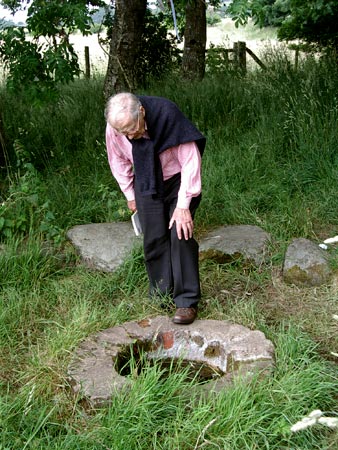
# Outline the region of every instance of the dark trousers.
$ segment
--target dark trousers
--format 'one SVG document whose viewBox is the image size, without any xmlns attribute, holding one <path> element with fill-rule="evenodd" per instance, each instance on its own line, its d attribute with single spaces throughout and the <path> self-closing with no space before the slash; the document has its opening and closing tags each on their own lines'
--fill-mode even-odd
<svg viewBox="0 0 338 450">
<path fill-rule="evenodd" d="M 194 238 L 178 240 L 175 223 L 170 231 L 169 222 L 177 203 L 177 197 L 181 180 L 179 173 L 164 182 L 164 194 L 162 199 L 154 196 L 141 196 L 135 180 L 135 192 L 136 202 L 144 237 L 144 246 L 145 262 L 150 284 L 150 295 L 170 294 L 178 307 L 187 307 L 196 306 L 200 298 L 200 287 L 198 257 L 198 244 Z M 193 218 L 202 196 L 200 196 L 191 199 L 190 210 Z"/>
</svg>

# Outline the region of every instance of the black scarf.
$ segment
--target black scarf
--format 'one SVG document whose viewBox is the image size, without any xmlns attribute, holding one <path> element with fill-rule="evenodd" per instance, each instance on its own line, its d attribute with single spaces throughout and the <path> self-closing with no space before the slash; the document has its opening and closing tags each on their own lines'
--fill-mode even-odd
<svg viewBox="0 0 338 450">
<path fill-rule="evenodd" d="M 202 156 L 206 142 L 205 138 L 199 131 L 184 115 L 172 101 L 161 97 L 143 96 L 137 96 L 145 110 L 145 119 L 147 126 L 147 131 L 150 139 L 145 138 L 135 139 L 131 139 L 134 164 L 135 176 L 140 188 L 142 196 L 162 194 L 163 180 L 161 165 L 159 158 L 159 154 L 169 148 L 190 142 L 195 141 Z"/>
</svg>

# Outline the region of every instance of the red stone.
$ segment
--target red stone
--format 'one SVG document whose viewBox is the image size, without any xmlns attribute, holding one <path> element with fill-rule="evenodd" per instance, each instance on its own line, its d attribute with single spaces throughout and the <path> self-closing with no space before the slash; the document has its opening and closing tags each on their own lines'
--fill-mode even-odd
<svg viewBox="0 0 338 450">
<path fill-rule="evenodd" d="M 174 343 L 174 335 L 173 331 L 170 331 L 162 333 L 162 338 L 163 348 L 165 349 L 169 349 L 173 347 Z"/>
</svg>

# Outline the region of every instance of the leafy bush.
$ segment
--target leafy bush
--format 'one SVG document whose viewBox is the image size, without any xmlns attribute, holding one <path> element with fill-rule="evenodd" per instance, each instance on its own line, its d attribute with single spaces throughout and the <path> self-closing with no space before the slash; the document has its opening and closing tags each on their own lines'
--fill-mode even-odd
<svg viewBox="0 0 338 450">
<path fill-rule="evenodd" d="M 50 207 L 46 185 L 43 181 L 41 176 L 27 158 L 30 157 L 20 143 L 16 142 L 14 146 L 17 156 L 17 171 L 10 183 L 7 196 L 5 197 L 0 206 L 0 240 L 9 239 L 26 236 L 29 233 L 39 233 L 49 240 L 59 241 L 62 235 L 62 231 L 55 223 L 55 217 Z"/>
<path fill-rule="evenodd" d="M 221 18 L 219 14 L 213 10 L 208 9 L 206 13 L 206 17 L 207 25 L 212 26 L 213 26 L 221 22 Z"/>
<path fill-rule="evenodd" d="M 25 91 L 33 101 L 40 103 L 44 100 L 48 100 L 57 93 L 57 83 L 68 83 L 80 74 L 78 58 L 69 40 L 69 35 L 78 29 L 83 35 L 89 34 L 92 22 L 88 4 L 82 0 L 74 0 L 70 2 L 61 2 L 54 0 L 48 1 L 35 0 L 28 6 L 27 27 L 23 28 L 17 27 L 10 27 L 3 29 L 0 33 L 0 57 L 8 68 L 9 74 L 7 80 L 8 87 L 16 92 Z M 20 2 L 7 1 L 7 6 L 16 11 L 20 6 Z M 91 6 L 101 6 L 101 0 L 91 0 Z"/>
<path fill-rule="evenodd" d="M 168 23 L 165 14 L 161 13 L 154 15 L 147 9 L 145 16 L 145 25 L 142 37 L 142 51 L 137 61 L 137 66 L 138 78 L 143 86 L 147 85 L 151 79 L 158 79 L 166 73 L 179 70 L 181 61 L 181 55 L 180 51 L 177 47 L 177 38 L 170 33 L 168 36 Z"/>
<path fill-rule="evenodd" d="M 225 71 L 229 71 L 230 67 L 229 62 L 229 54 L 222 44 L 222 46 L 218 46 L 211 44 L 207 51 L 206 56 L 206 73 L 214 75 L 224 73 Z"/>
</svg>

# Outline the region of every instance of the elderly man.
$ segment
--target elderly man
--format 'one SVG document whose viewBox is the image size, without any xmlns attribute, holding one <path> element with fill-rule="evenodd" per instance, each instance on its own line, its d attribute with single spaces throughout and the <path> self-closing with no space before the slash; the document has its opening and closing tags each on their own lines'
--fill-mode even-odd
<svg viewBox="0 0 338 450">
<path fill-rule="evenodd" d="M 172 322 L 179 324 L 188 324 L 193 322 L 197 315 L 197 306 L 200 299 L 200 288 L 198 258 L 198 245 L 193 236 L 193 217 L 201 199 L 201 159 L 205 146 L 205 138 L 177 107 L 174 103 L 165 98 L 148 96 L 138 96 L 128 93 L 120 93 L 110 98 L 107 103 L 105 115 L 107 121 L 106 142 L 109 163 L 111 170 L 127 200 L 130 211 L 138 211 L 143 233 L 145 261 L 150 284 L 150 296 L 172 296 L 177 308 Z"/>
</svg>

